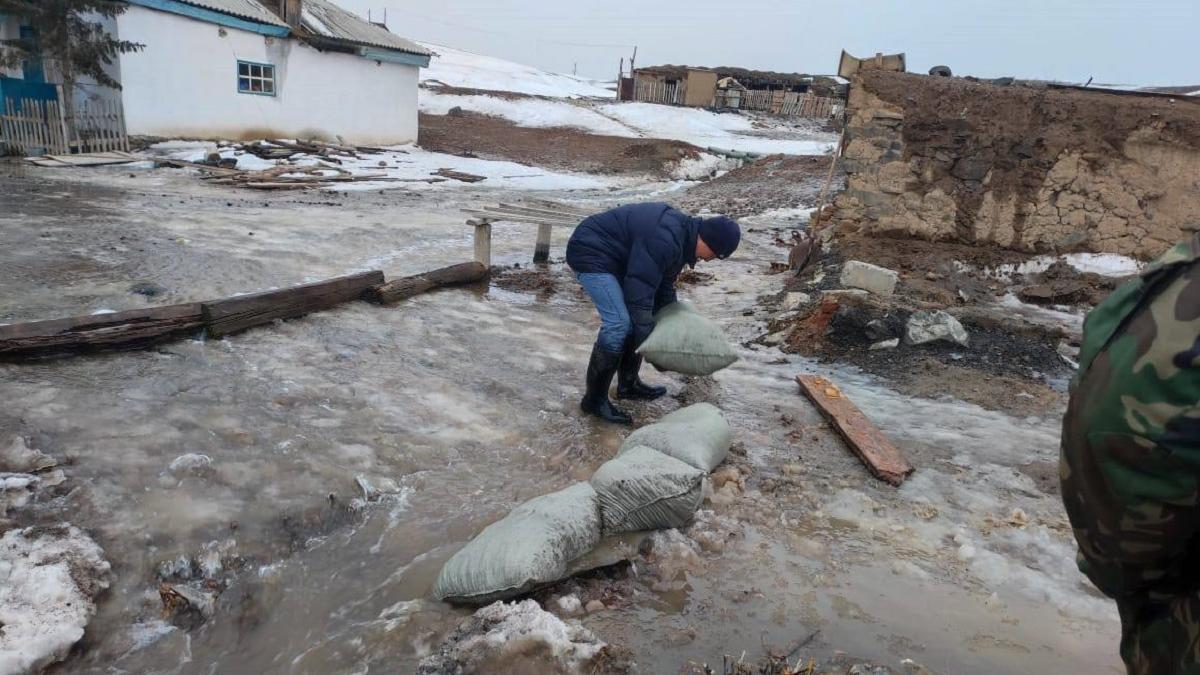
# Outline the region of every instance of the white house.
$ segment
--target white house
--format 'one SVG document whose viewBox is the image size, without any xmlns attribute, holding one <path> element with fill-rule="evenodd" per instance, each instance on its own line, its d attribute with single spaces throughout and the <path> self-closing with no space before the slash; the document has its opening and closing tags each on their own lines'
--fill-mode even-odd
<svg viewBox="0 0 1200 675">
<path fill-rule="evenodd" d="M 349 144 L 394 144 L 416 141 L 418 69 L 429 64 L 430 51 L 325 0 L 126 0 L 130 6 L 109 29 L 116 37 L 146 45 L 142 51 L 120 55 L 111 72 L 122 85 L 121 97 L 128 134 L 173 137 L 242 139 L 261 138 L 341 138 Z"/>
</svg>

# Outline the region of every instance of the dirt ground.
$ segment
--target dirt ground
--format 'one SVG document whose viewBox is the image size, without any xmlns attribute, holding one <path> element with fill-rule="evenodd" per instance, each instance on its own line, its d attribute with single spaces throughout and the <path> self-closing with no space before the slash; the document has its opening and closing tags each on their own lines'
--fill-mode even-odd
<svg viewBox="0 0 1200 675">
<path fill-rule="evenodd" d="M 693 212 L 703 211 L 722 214 L 736 218 L 772 210 L 799 208 L 811 202 L 813 194 L 817 194 L 828 178 L 830 158 L 817 156 L 798 156 L 774 155 L 762 158 L 690 189 L 676 200 L 680 208 Z M 831 192 L 839 189 L 845 177 L 836 171 L 830 188 Z"/>
<path fill-rule="evenodd" d="M 604 174 L 669 176 L 673 165 L 681 160 L 698 156 L 698 148 L 678 141 L 593 135 L 577 129 L 521 127 L 502 119 L 465 111 L 460 115 L 420 115 L 419 145 L 428 150 L 469 157 L 510 161 L 552 169 Z"/>
</svg>

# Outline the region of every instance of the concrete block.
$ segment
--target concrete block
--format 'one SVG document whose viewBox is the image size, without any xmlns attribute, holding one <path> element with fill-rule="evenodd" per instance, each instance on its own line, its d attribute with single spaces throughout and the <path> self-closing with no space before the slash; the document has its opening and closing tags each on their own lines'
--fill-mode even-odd
<svg viewBox="0 0 1200 675">
<path fill-rule="evenodd" d="M 898 272 L 860 261 L 848 261 L 843 268 L 840 280 L 842 285 L 852 288 L 862 289 L 878 295 L 889 296 L 893 294 L 898 280 Z"/>
</svg>

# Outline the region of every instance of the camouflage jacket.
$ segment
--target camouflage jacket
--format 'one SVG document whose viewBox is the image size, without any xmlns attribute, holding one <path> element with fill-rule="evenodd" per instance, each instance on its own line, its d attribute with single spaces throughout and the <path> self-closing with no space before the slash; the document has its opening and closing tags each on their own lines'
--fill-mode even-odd
<svg viewBox="0 0 1200 675">
<path fill-rule="evenodd" d="M 1092 312 L 1085 321 L 1079 371 L 1074 381 L 1063 428 L 1060 470 L 1063 499 L 1079 545 L 1079 567 L 1101 591 L 1114 598 L 1137 596 L 1153 600 L 1200 588 L 1200 261 L 1199 233 L 1149 266 L 1138 278 L 1121 286 Z"/>
</svg>

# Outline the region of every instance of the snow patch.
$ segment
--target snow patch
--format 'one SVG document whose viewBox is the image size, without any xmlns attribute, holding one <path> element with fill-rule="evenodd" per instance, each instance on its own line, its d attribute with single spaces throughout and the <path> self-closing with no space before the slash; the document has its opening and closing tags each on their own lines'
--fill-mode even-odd
<svg viewBox="0 0 1200 675">
<path fill-rule="evenodd" d="M 698 157 L 681 159 L 671 170 L 669 175 L 676 180 L 693 181 L 712 177 L 737 168 L 743 164 L 742 160 L 732 159 L 707 153 L 700 153 Z"/>
<path fill-rule="evenodd" d="M 63 524 L 55 527 L 33 527 L 8 531 L 0 540 L 0 631 L 0 673 L 20 673 L 39 670 L 64 658 L 72 646 L 83 637 L 85 627 L 95 612 L 94 597 L 107 586 L 110 567 L 98 545 L 73 525 Z"/>
</svg>

